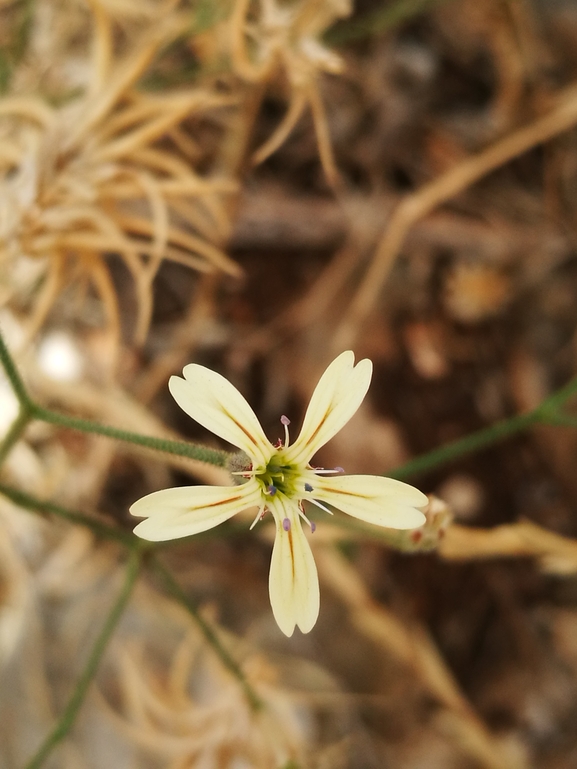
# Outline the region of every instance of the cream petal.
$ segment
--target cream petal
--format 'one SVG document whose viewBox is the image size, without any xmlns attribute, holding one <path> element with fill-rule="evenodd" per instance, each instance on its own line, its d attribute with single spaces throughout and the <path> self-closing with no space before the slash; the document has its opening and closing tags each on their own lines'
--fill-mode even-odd
<svg viewBox="0 0 577 769">
<path fill-rule="evenodd" d="M 425 515 L 417 508 L 425 506 L 428 502 L 426 495 L 410 485 L 397 480 L 378 476 L 352 475 L 333 477 L 317 477 L 310 496 L 322 502 L 327 503 L 346 513 L 369 523 L 395 529 L 412 529 L 421 526 L 425 521 Z"/>
<path fill-rule="evenodd" d="M 135 527 L 134 532 L 141 538 L 153 541 L 163 541 L 191 535 L 210 529 L 222 523 L 237 513 L 248 508 L 261 504 L 261 492 L 257 482 L 253 478 L 244 484 L 230 487 L 196 486 L 172 488 L 154 492 L 136 501 L 130 508 L 131 515 L 147 518 Z"/>
<path fill-rule="evenodd" d="M 273 614 L 279 627 L 284 634 L 291 637 L 296 624 L 304 634 L 310 632 L 317 620 L 320 607 L 320 595 L 317 571 L 310 546 L 302 528 L 297 507 L 278 494 L 270 506 L 274 516 L 276 525 L 276 533 L 271 562 L 269 578 L 269 593 Z M 290 520 L 290 527 L 287 532 L 283 526 L 283 519 Z"/>
<path fill-rule="evenodd" d="M 327 442 L 351 419 L 363 400 L 370 384 L 372 373 L 372 362 L 367 359 L 362 360 L 354 367 L 354 355 L 352 351 L 345 351 L 329 365 L 316 386 L 307 409 L 300 434 L 295 443 L 286 450 L 285 455 L 288 462 L 301 463 L 309 461 L 319 448 Z"/>
<path fill-rule="evenodd" d="M 257 417 L 244 397 L 229 381 L 219 374 L 197 364 L 189 364 L 183 369 L 184 379 L 172 375 L 169 381 L 169 390 L 180 407 L 197 422 L 225 440 L 241 449 L 258 465 L 265 465 L 273 452 L 273 447 L 267 439 Z"/>
</svg>

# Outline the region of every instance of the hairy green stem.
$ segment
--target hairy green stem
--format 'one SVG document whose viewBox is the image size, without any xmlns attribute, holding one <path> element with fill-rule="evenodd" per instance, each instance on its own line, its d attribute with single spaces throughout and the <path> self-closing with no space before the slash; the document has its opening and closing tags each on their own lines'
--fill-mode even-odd
<svg viewBox="0 0 577 769">
<path fill-rule="evenodd" d="M 1 334 L 0 335 L 0 361 L 11 384 L 15 394 L 20 402 L 22 410 L 30 410 L 32 404 L 29 397 L 23 382 L 18 372 L 12 357 L 9 352 L 7 347 Z"/>
<path fill-rule="evenodd" d="M 510 418 L 491 426 L 472 433 L 462 438 L 426 453 L 411 460 L 399 467 L 387 473 L 387 476 L 401 480 L 430 471 L 456 458 L 462 457 L 480 450 L 524 430 L 540 420 L 535 411 Z"/>
<path fill-rule="evenodd" d="M 206 640 L 220 659 L 223 664 L 239 682 L 243 689 L 251 707 L 256 711 L 263 707 L 262 701 L 247 680 L 243 672 L 238 664 L 223 645 L 213 629 L 206 621 L 167 568 L 163 565 L 157 557 L 152 556 L 150 563 L 161 578 L 168 592 L 180 603 L 184 606 L 191 615 L 203 634 Z"/>
<path fill-rule="evenodd" d="M 51 502 L 39 499 L 20 490 L 0 482 L 0 494 L 11 500 L 15 504 L 25 509 L 42 515 L 51 514 L 77 525 L 81 525 L 93 531 L 95 535 L 102 538 L 116 541 L 130 549 L 141 548 L 147 544 L 144 540 L 140 540 L 131 533 L 109 525 L 81 512 L 73 511 Z M 152 548 L 151 543 L 147 545 Z"/>
<path fill-rule="evenodd" d="M 424 454 L 387 473 L 389 477 L 403 479 L 432 470 L 452 460 L 478 451 L 524 430 L 533 425 L 540 423 L 570 426 L 577 426 L 575 416 L 563 414 L 561 410 L 567 401 L 577 393 L 577 376 L 563 387 L 556 391 L 532 411 L 509 418 Z"/>
<path fill-rule="evenodd" d="M 0 460 L 6 455 L 14 443 L 19 437 L 27 422 L 36 419 L 62 427 L 88 433 L 102 435 L 117 440 L 130 443 L 162 452 L 197 460 L 221 467 L 226 467 L 230 455 L 226 452 L 182 441 L 178 441 L 143 435 L 105 425 L 86 419 L 65 415 L 38 405 L 30 398 L 1 334 L 0 335 L 0 361 L 18 399 L 21 409 L 19 416 L 0 448 Z M 11 442 L 5 450 L 4 447 L 9 437 Z"/>
<path fill-rule="evenodd" d="M 29 411 L 25 408 L 21 408 L 20 412 L 12 424 L 8 432 L 0 444 L 0 466 L 1 466 L 16 443 L 20 438 L 31 419 Z"/>
<path fill-rule="evenodd" d="M 341 21 L 328 30 L 324 38 L 327 43 L 333 45 L 338 45 L 371 36 L 385 33 L 400 24 L 419 14 L 424 12 L 437 5 L 448 2 L 450 0 L 398 0 L 398 2 L 381 7 L 357 19 Z"/>
<path fill-rule="evenodd" d="M 139 573 L 141 562 L 141 554 L 133 551 L 128 561 L 124 583 L 121 590 L 108 615 L 100 633 L 91 651 L 83 671 L 76 685 L 72 695 L 65 709 L 56 725 L 27 764 L 25 769 L 39 769 L 56 746 L 66 737 L 73 725 L 87 693 L 97 671 L 104 652 L 128 602 Z"/>
<path fill-rule="evenodd" d="M 37 498 L 0 482 L 0 493 L 23 508 L 42 514 L 52 514 L 74 524 L 87 527 L 97 536 L 117 542 L 130 550 L 144 552 L 158 548 L 158 544 L 149 542 L 136 537 L 130 533 L 103 523 L 89 516 Z M 239 666 L 223 646 L 215 633 L 185 594 L 169 571 L 157 558 L 153 557 L 150 561 L 163 580 L 168 590 L 178 601 L 182 603 L 193 617 L 207 641 L 224 665 L 239 681 L 252 707 L 258 709 L 262 703 L 246 679 Z M 236 531 L 244 531 L 245 527 L 240 528 Z"/>
<path fill-rule="evenodd" d="M 91 420 L 68 416 L 42 407 L 32 403 L 31 408 L 32 417 L 58 426 L 87 433 L 102 435 L 117 440 L 159 451 L 197 460 L 225 468 L 230 455 L 226 452 L 186 442 L 148 436 L 100 424 Z"/>
</svg>

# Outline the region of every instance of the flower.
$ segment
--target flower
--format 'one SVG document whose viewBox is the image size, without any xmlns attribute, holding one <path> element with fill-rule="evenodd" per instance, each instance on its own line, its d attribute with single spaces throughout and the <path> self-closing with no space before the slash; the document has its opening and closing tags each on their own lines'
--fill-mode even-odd
<svg viewBox="0 0 577 769">
<path fill-rule="evenodd" d="M 197 364 L 189 364 L 184 369 L 184 379 L 173 376 L 169 382 L 169 390 L 181 408 L 196 421 L 242 451 L 233 475 L 241 484 L 229 487 L 183 487 L 157 491 L 135 502 L 129 511 L 134 515 L 147 518 L 136 526 L 135 533 L 146 540 L 162 541 L 194 534 L 210 529 L 251 506 L 258 510 L 251 529 L 269 510 L 275 520 L 276 532 L 269 577 L 269 593 L 274 617 L 281 631 L 291 637 L 296 624 L 304 634 L 312 629 L 318 617 L 320 602 L 318 577 L 310 546 L 300 523 L 303 519 L 314 533 L 315 524 L 309 521 L 302 503 L 310 503 L 332 514 L 329 505 L 366 522 L 395 529 L 412 529 L 422 525 L 426 519 L 419 509 L 427 504 L 427 497 L 412 486 L 396 480 L 379 476 L 354 475 L 344 476 L 342 468 L 331 470 L 312 467 L 310 460 L 352 417 L 365 397 L 372 376 L 372 362 L 366 358 L 354 366 L 354 353 L 348 350 L 337 357 L 324 372 L 311 398 L 299 436 L 292 446 L 289 441 L 289 418 L 281 417 L 286 439 L 274 445 L 268 440 L 254 412 L 239 391 L 221 375 Z"/>
</svg>

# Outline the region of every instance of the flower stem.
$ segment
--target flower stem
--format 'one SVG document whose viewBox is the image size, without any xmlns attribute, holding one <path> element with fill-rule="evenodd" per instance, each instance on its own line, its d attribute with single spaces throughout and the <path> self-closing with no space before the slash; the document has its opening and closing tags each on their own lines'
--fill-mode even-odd
<svg viewBox="0 0 577 769">
<path fill-rule="evenodd" d="M 130 443 L 166 453 L 186 457 L 222 467 L 226 467 L 229 457 L 228 452 L 212 449 L 191 443 L 153 437 L 127 431 L 98 423 L 91 420 L 68 416 L 42 407 L 36 404 L 31 403 L 31 413 L 33 418 L 62 427 L 87 433 L 97 434 L 121 441 Z"/>
<path fill-rule="evenodd" d="M 21 436 L 31 419 L 31 417 L 28 409 L 22 406 L 20 411 L 0 445 L 0 466 L 3 464 L 10 452 Z"/>
<path fill-rule="evenodd" d="M 539 421 L 539 417 L 534 411 L 529 413 L 510 418 L 489 427 L 480 430 L 426 453 L 411 460 L 386 474 L 389 476 L 400 480 L 432 470 L 456 458 L 462 457 L 480 450 L 524 430 L 531 425 Z"/>
<path fill-rule="evenodd" d="M 568 400 L 577 393 L 577 377 L 574 377 L 569 383 L 552 394 L 533 410 L 501 421 L 415 458 L 388 473 L 389 477 L 403 479 L 432 470 L 452 460 L 480 450 L 522 431 L 538 423 L 570 426 L 577 426 L 577 422 L 573 416 L 563 413 L 562 408 Z"/>
<path fill-rule="evenodd" d="M 0 462 L 3 460 L 20 436 L 28 422 L 35 419 L 66 428 L 88 433 L 97 434 L 162 452 L 197 460 L 221 467 L 226 467 L 229 457 L 228 452 L 212 449 L 191 443 L 148 436 L 100 424 L 91 420 L 69 416 L 43 407 L 33 401 L 28 394 L 3 338 L 0 333 L 0 361 L 12 386 L 20 404 L 20 413 L 0 447 Z"/>
<path fill-rule="evenodd" d="M 259 710 L 264 706 L 262 701 L 247 680 L 241 668 L 223 645 L 213 629 L 206 621 L 196 607 L 183 590 L 168 569 L 156 557 L 152 555 L 151 564 L 162 580 L 168 592 L 187 609 L 199 627 L 206 640 L 220 659 L 222 663 L 240 683 L 253 710 Z"/>
<path fill-rule="evenodd" d="M 1 334 L 0 335 L 0 361 L 11 384 L 15 394 L 24 410 L 30 410 L 31 402 L 23 382 Z"/>
<path fill-rule="evenodd" d="M 329 29 L 324 36 L 325 42 L 331 45 L 339 45 L 367 37 L 386 33 L 396 26 L 419 14 L 427 11 L 436 5 L 439 5 L 449 0 L 399 0 L 395 3 L 384 5 L 358 19 L 348 19 L 339 22 Z"/>
<path fill-rule="evenodd" d="M 27 764 L 25 769 L 39 769 L 52 751 L 65 737 L 72 727 L 99 666 L 100 662 L 119 620 L 127 604 L 139 573 L 142 557 L 140 553 L 133 551 L 128 562 L 123 586 L 107 617 L 100 633 L 91 651 L 84 669 L 77 683 L 69 702 L 56 725 Z"/>
<path fill-rule="evenodd" d="M 27 510 L 41 514 L 52 514 L 74 524 L 84 526 L 92 531 L 96 536 L 118 542 L 131 549 L 152 547 L 151 543 L 149 543 L 136 537 L 130 532 L 106 524 L 91 516 L 75 511 L 70 510 L 54 503 L 39 499 L 20 490 L 0 482 L 0 493 L 17 505 Z"/>
</svg>

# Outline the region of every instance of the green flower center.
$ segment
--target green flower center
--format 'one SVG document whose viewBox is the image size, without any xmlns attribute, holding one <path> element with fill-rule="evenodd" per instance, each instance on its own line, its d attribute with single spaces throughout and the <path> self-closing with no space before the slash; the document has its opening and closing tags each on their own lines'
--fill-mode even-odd
<svg viewBox="0 0 577 769">
<path fill-rule="evenodd" d="M 273 455 L 264 469 L 260 472 L 256 472 L 255 477 L 262 487 L 263 493 L 273 496 L 279 492 L 290 498 L 296 497 L 297 493 L 299 478 L 302 486 L 302 471 L 300 467 L 289 463 L 285 460 L 282 449 L 273 454 Z"/>
<path fill-rule="evenodd" d="M 254 467 L 249 457 L 243 452 L 233 455 L 229 461 L 228 468 L 237 484 L 243 484 L 253 476 L 260 485 L 263 496 L 273 496 L 279 492 L 290 498 L 301 498 L 303 491 L 312 491 L 312 487 L 303 482 L 303 466 L 292 464 L 285 459 L 283 446 L 276 450 L 265 467 Z"/>
</svg>

